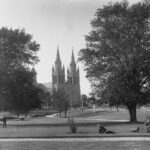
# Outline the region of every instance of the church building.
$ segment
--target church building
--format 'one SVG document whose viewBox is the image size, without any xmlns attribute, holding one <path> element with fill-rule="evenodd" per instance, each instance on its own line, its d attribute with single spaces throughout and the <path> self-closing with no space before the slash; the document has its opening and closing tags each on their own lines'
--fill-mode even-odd
<svg viewBox="0 0 150 150">
<path fill-rule="evenodd" d="M 65 69 L 64 64 L 62 67 L 62 63 L 61 61 L 59 52 L 59 48 L 57 48 L 57 51 L 55 63 L 53 67 L 52 68 L 52 91 L 60 89 L 58 88 L 63 88 L 68 96 L 69 98 L 70 103 L 70 107 L 75 107 L 80 106 L 80 81 L 79 68 L 77 68 L 74 56 L 74 53 L 72 49 L 72 53 L 71 60 L 68 70 L 67 68 L 67 79 L 66 81 L 65 74 Z"/>
</svg>

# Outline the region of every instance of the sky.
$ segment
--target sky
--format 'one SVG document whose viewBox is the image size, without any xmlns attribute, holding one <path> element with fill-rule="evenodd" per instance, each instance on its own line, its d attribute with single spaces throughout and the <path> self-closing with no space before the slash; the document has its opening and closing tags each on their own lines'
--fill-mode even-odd
<svg viewBox="0 0 150 150">
<path fill-rule="evenodd" d="M 0 0 L 0 27 L 6 27 L 15 29 L 20 27 L 20 29 L 24 28 L 26 32 L 33 35 L 33 39 L 40 44 L 40 50 L 38 54 L 40 61 L 35 67 L 37 74 L 37 82 L 42 83 L 51 82 L 52 78 L 51 77 L 51 70 L 55 60 L 56 56 L 57 46 L 59 46 L 59 50 L 62 63 L 65 65 L 66 71 L 69 66 L 71 59 L 72 48 L 74 51 L 76 61 L 77 59 L 79 50 L 85 47 L 86 42 L 84 36 L 88 34 L 91 30 L 90 22 L 94 17 L 94 15 L 97 9 L 111 2 L 122 1 L 120 0 Z M 84 71 L 84 66 L 78 62 L 77 64 L 80 69 L 80 76 L 81 94 L 88 94 L 90 91 L 90 85 L 89 81 L 85 77 L 86 73 Z M 130 4 L 137 2 L 139 0 L 128 0 Z"/>
</svg>

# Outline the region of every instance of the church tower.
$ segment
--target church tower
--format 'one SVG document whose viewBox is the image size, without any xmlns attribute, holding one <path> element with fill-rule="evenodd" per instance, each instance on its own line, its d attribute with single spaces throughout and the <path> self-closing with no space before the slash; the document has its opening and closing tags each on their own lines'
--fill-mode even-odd
<svg viewBox="0 0 150 150">
<path fill-rule="evenodd" d="M 62 68 L 62 65 L 59 52 L 59 47 L 57 47 L 57 52 L 56 57 L 55 64 L 52 68 L 52 82 L 53 90 L 58 90 L 58 88 L 63 88 L 65 83 L 65 70 L 64 65 Z"/>
<path fill-rule="evenodd" d="M 56 61 L 55 62 L 54 66 L 52 68 L 52 85 L 53 91 L 56 90 L 60 89 L 58 88 L 63 88 L 68 96 L 68 98 L 70 102 L 70 107 L 76 107 L 80 106 L 80 83 L 79 68 L 77 68 L 74 56 L 74 53 L 72 49 L 72 53 L 71 60 L 68 70 L 67 68 L 67 81 L 65 81 L 65 70 L 64 65 L 62 68 L 62 65 L 59 52 L 59 48 L 57 47 Z"/>
<path fill-rule="evenodd" d="M 72 53 L 70 65 L 68 70 L 67 71 L 67 85 L 68 89 L 70 92 L 69 91 L 70 103 L 71 107 L 75 106 L 79 106 L 80 104 L 80 80 L 79 71 L 79 67 L 77 70 L 76 65 L 76 64 L 74 56 L 74 53 L 72 49 Z"/>
</svg>

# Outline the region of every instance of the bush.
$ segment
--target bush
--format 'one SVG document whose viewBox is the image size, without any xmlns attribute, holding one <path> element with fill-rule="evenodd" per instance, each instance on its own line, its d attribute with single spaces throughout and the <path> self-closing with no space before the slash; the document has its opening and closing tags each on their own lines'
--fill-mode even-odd
<svg viewBox="0 0 150 150">
<path fill-rule="evenodd" d="M 77 130 L 76 123 L 75 123 L 73 118 L 68 118 L 68 124 L 70 128 L 71 133 L 76 133 Z"/>
</svg>

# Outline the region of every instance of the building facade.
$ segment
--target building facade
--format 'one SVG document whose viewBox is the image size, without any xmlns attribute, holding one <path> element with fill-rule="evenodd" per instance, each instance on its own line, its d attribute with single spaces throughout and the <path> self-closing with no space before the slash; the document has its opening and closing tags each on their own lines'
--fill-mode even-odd
<svg viewBox="0 0 150 150">
<path fill-rule="evenodd" d="M 70 103 L 70 107 L 75 107 L 80 106 L 80 81 L 79 68 L 77 68 L 75 60 L 73 50 L 72 52 L 71 61 L 68 69 L 67 70 L 67 79 L 66 81 L 65 74 L 65 69 L 64 64 L 62 67 L 62 63 L 61 61 L 59 52 L 59 48 L 57 48 L 57 51 L 55 63 L 53 67 L 52 68 L 52 89 L 57 91 L 59 88 L 63 88 L 68 96 Z"/>
</svg>

